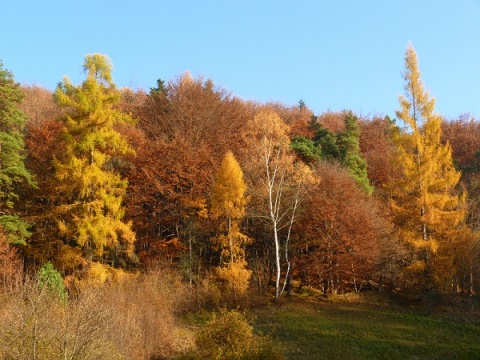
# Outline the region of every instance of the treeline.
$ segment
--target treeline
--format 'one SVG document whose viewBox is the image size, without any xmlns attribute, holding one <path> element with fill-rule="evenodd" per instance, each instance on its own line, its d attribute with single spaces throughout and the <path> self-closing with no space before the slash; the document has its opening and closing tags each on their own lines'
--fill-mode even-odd
<svg viewBox="0 0 480 360">
<path fill-rule="evenodd" d="M 447 121 L 435 112 L 434 103 L 421 82 L 416 54 L 410 46 L 405 54 L 405 96 L 401 98 L 395 120 L 387 116 L 361 118 L 350 111 L 315 115 L 302 100 L 297 106 L 241 100 L 203 78 L 194 78 L 188 73 L 168 82 L 158 80 L 156 87 L 147 91 L 116 88 L 112 78 L 110 61 L 105 55 L 87 55 L 84 65 L 86 77 L 83 83 L 75 86 L 66 77 L 54 92 L 35 86 L 17 85 L 11 73 L 1 67 L 0 93 L 0 224 L 3 230 L 0 273 L 5 287 L 20 273 L 25 278 L 50 262 L 61 274 L 70 293 L 78 293 L 88 284 L 111 283 L 128 274 L 170 263 L 191 288 L 214 284 L 220 295 L 235 301 L 250 291 L 273 294 L 274 298 L 303 287 L 317 287 L 328 293 L 374 289 L 430 291 L 473 295 L 480 287 L 479 241 L 480 123 L 467 116 Z"/>
</svg>

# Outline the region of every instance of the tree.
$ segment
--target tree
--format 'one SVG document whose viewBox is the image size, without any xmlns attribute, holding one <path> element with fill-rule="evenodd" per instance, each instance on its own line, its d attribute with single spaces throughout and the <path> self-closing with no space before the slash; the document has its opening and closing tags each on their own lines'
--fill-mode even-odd
<svg viewBox="0 0 480 360">
<path fill-rule="evenodd" d="M 420 77 L 417 56 L 411 45 L 406 50 L 405 63 L 406 69 L 404 75 L 406 96 L 399 96 L 401 109 L 396 112 L 398 118 L 405 123 L 406 128 L 397 128 L 394 134 L 394 142 L 396 146 L 395 163 L 401 173 L 400 178 L 391 182 L 389 187 L 392 197 L 392 207 L 395 223 L 398 228 L 400 237 L 411 246 L 412 254 L 407 270 L 417 278 L 421 274 L 425 275 L 426 286 L 431 286 L 435 276 L 435 262 L 439 266 L 440 257 L 434 257 L 441 248 L 451 240 L 453 231 L 465 217 L 464 196 L 459 196 L 455 190 L 461 175 L 454 167 L 452 159 L 452 150 L 449 143 L 443 144 L 441 140 L 441 118 L 434 110 L 434 101 L 425 89 Z"/>
<path fill-rule="evenodd" d="M 334 133 L 323 127 L 316 116 L 311 116 L 310 127 L 314 134 L 311 140 L 302 136 L 295 136 L 292 140 L 291 147 L 303 161 L 309 164 L 313 164 L 321 159 L 327 160 L 331 162 L 338 161 L 348 169 L 351 175 L 363 189 L 366 193 L 370 194 L 373 190 L 367 175 L 367 164 L 360 152 L 360 129 L 358 126 L 358 118 L 351 111 L 343 114 L 344 118 L 344 129 Z"/>
<path fill-rule="evenodd" d="M 0 64 L 0 225 L 5 231 L 8 241 L 12 243 L 16 243 L 25 244 L 25 240 L 30 234 L 28 230 L 28 224 L 17 216 L 14 210 L 14 206 L 19 197 L 19 186 L 23 183 L 35 186 L 32 176 L 26 168 L 24 163 L 25 147 L 24 143 L 25 113 L 20 109 L 20 105 L 23 98 L 23 93 L 18 84 L 14 82 L 12 73 L 4 69 L 1 61 Z"/>
<path fill-rule="evenodd" d="M 480 228 L 480 137 L 480 122 L 472 118 L 463 116 L 459 119 L 454 121 L 442 121 L 442 137 L 452 145 L 453 159 L 456 166 L 462 173 L 461 183 L 466 187 L 468 194 L 468 210 L 469 210 L 467 222 L 472 228 L 478 231 Z"/>
<path fill-rule="evenodd" d="M 305 185 L 310 179 L 310 172 L 307 166 L 294 163 L 294 157 L 290 150 L 290 141 L 288 135 L 288 127 L 276 113 L 269 109 L 261 109 L 247 125 L 245 134 L 251 143 L 253 150 L 250 167 L 250 180 L 254 189 L 255 205 L 253 211 L 257 213 L 252 216 L 262 219 L 267 223 L 273 240 L 275 263 L 275 300 L 278 300 L 285 289 L 291 266 L 289 253 L 292 227 L 298 216 L 298 210 L 305 193 Z M 285 278 L 283 286 L 281 285 L 282 265 L 282 257 L 286 263 Z"/>
<path fill-rule="evenodd" d="M 8 293 L 8 291 L 13 292 L 16 287 L 22 283 L 24 265 L 17 248 L 6 240 L 7 238 L 3 231 L 0 231 L 0 292 Z"/>
<path fill-rule="evenodd" d="M 345 130 L 339 134 L 337 142 L 339 146 L 341 163 L 348 169 L 354 179 L 360 184 L 364 191 L 370 194 L 373 190 L 368 178 L 367 171 L 367 164 L 366 162 L 360 153 L 360 147 L 359 143 L 360 135 L 360 130 L 358 126 L 358 119 L 351 111 L 345 114 Z"/>
<path fill-rule="evenodd" d="M 480 228 L 480 123 L 469 116 L 463 115 L 456 121 L 442 121 L 442 137 L 452 145 L 453 157 L 456 167 L 462 171 L 461 185 L 465 187 L 468 194 L 467 200 L 468 206 L 468 216 L 466 220 L 468 228 L 459 232 L 457 241 L 453 244 L 456 250 L 456 258 L 453 259 L 453 264 L 456 269 L 456 278 L 453 282 L 457 284 L 455 291 L 459 293 L 473 294 L 478 287 L 478 281 L 480 278 L 480 268 L 478 263 L 480 247 L 480 235 L 478 231 Z"/>
<path fill-rule="evenodd" d="M 394 176 L 392 165 L 393 144 L 392 139 L 392 134 L 394 122 L 387 116 L 383 118 L 375 117 L 370 120 L 361 120 L 359 124 L 361 130 L 360 143 L 360 152 L 368 165 L 367 170 L 368 174 L 368 178 L 375 188 L 376 192 L 384 190 L 384 185 L 390 181 Z"/>
<path fill-rule="evenodd" d="M 25 95 L 21 104 L 21 108 L 25 113 L 28 119 L 27 124 L 39 124 L 48 119 L 52 119 L 57 117 L 60 115 L 59 108 L 56 103 L 52 91 L 42 87 L 35 85 L 30 86 L 22 85 L 22 90 Z"/>
<path fill-rule="evenodd" d="M 195 271 L 203 268 L 197 259 L 208 259 L 213 255 L 210 238 L 214 223 L 197 215 L 205 214 L 207 201 L 210 197 L 217 170 L 225 153 L 230 149 L 239 149 L 241 129 L 251 116 L 249 109 L 241 99 L 233 97 L 224 89 L 212 85 L 211 80 L 194 79 L 187 73 L 175 80 L 163 85 L 158 84 L 158 91 L 152 91 L 134 112 L 138 115 L 139 121 L 137 128 L 130 131 L 129 138 L 137 154 L 131 161 L 133 165 L 128 172 L 129 187 L 126 199 L 127 215 L 134 223 L 134 229 L 137 235 L 137 247 L 140 258 L 145 264 L 160 258 L 167 260 L 176 257 L 185 262 L 185 269 L 191 274 L 193 260 Z M 182 258 L 182 251 L 188 247 L 188 258 Z"/>
<path fill-rule="evenodd" d="M 312 115 L 310 123 L 310 127 L 314 132 L 313 140 L 315 145 L 320 148 L 322 158 L 331 161 L 340 159 L 340 149 L 337 142 L 337 136 L 331 131 L 326 128 L 318 121 L 318 117 Z"/>
<path fill-rule="evenodd" d="M 57 88 L 55 94 L 56 100 L 65 110 L 66 115 L 60 118 L 63 125 L 63 140 L 65 144 L 64 152 L 54 159 L 55 173 L 58 180 L 58 190 L 63 204 L 58 207 L 62 217 L 57 224 L 66 244 L 74 243 L 82 247 L 85 256 L 88 260 L 105 259 L 116 265 L 125 260 L 124 256 L 133 257 L 135 236 L 130 223 L 123 223 L 124 210 L 122 202 L 127 186 L 127 181 L 121 178 L 117 166 L 121 161 L 120 156 L 132 153 L 132 149 L 116 129 L 117 126 L 134 122 L 132 117 L 114 108 L 120 99 L 120 95 L 112 80 L 111 74 L 112 66 L 108 57 L 98 54 L 85 56 L 84 69 L 87 76 L 81 86 L 74 86 L 67 77 Z"/>
<path fill-rule="evenodd" d="M 25 256 L 25 267 L 34 269 L 40 264 L 51 262 L 57 269 L 61 269 L 64 276 L 73 272 L 86 262 L 82 253 L 82 249 L 73 242 L 65 242 L 63 237 L 58 233 L 58 221 L 63 215 L 58 213 L 59 207 L 64 201 L 58 190 L 58 184 L 55 177 L 54 159 L 64 154 L 65 144 L 62 140 L 63 124 L 55 118 L 38 118 L 37 121 L 28 121 L 25 139 L 28 155 L 25 161 L 27 168 L 34 172 L 38 189 L 23 189 L 22 214 L 32 225 L 32 234 L 27 240 L 28 246 L 22 249 Z"/>
<path fill-rule="evenodd" d="M 246 199 L 245 194 L 247 188 L 243 178 L 243 172 L 232 152 L 228 151 L 225 156 L 218 171 L 216 180 L 213 186 L 212 194 L 210 200 L 210 211 L 213 217 L 220 219 L 219 234 L 212 239 L 212 242 L 220 252 L 220 264 L 219 275 L 229 283 L 233 289 L 234 294 L 236 297 L 237 290 L 242 293 L 246 290 L 251 273 L 251 271 L 246 269 L 246 264 L 244 250 L 245 245 L 251 243 L 251 238 L 241 233 L 240 226 L 240 222 L 245 214 Z"/>
<path fill-rule="evenodd" d="M 301 285 L 322 288 L 324 292 L 351 291 L 357 291 L 380 272 L 381 257 L 391 247 L 391 243 L 386 244 L 390 228 L 388 221 L 383 217 L 378 205 L 373 197 L 369 196 L 359 187 L 347 170 L 339 165 L 322 161 L 314 165 L 313 173 L 322 179 L 311 190 L 312 196 L 308 196 L 303 203 L 304 213 L 294 225 L 296 273 L 300 275 Z"/>
<path fill-rule="evenodd" d="M 67 294 L 64 285 L 63 280 L 59 272 L 55 269 L 51 263 L 45 263 L 40 269 L 37 274 L 39 286 L 45 287 L 49 291 L 51 295 L 57 297 L 61 300 L 65 300 Z"/>
</svg>

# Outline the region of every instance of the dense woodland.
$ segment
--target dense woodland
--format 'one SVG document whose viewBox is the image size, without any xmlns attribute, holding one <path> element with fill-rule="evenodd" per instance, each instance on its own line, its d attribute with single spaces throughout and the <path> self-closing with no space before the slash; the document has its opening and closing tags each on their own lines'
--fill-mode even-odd
<svg viewBox="0 0 480 360">
<path fill-rule="evenodd" d="M 58 290 L 62 299 L 73 299 L 86 306 L 101 296 L 102 302 L 133 303 L 124 295 L 153 302 L 174 292 L 200 306 L 237 306 L 256 296 L 276 300 L 307 288 L 317 288 L 325 294 L 368 291 L 419 294 L 433 293 L 471 296 L 480 290 L 480 122 L 466 114 L 449 120 L 436 113 L 434 100 L 421 80 L 416 53 L 410 46 L 405 53 L 404 92 L 394 117 L 380 115 L 367 118 L 349 111 L 314 114 L 302 100 L 295 106 L 242 100 L 205 78 L 193 78 L 188 72 L 170 81 L 157 80 L 157 86 L 146 91 L 115 87 L 109 57 L 97 54 L 85 56 L 85 80 L 78 86 L 65 77 L 54 92 L 38 86 L 16 84 L 12 73 L 0 66 L 0 281 L 4 294 L 21 294 L 30 300 L 35 281 Z M 123 353 L 126 358 L 149 358 L 147 345 L 141 354 Z M 161 277 L 170 279 L 176 288 L 155 285 Z M 152 325 L 156 337 L 172 333 Z M 100 321 L 108 309 L 97 307 L 96 321 Z M 168 320 L 169 313 L 142 318 Z M 182 306 L 172 301 L 165 309 Z M 96 290 L 108 287 L 114 290 L 108 293 Z"/>
</svg>

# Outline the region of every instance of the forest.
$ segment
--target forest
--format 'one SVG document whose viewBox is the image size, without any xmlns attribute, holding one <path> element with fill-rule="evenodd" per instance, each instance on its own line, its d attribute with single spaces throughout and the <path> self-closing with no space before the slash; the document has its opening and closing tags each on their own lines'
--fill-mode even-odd
<svg viewBox="0 0 480 360">
<path fill-rule="evenodd" d="M 111 60 L 104 54 L 86 54 L 83 65 L 85 80 L 75 85 L 66 76 L 54 91 L 39 86 L 16 83 L 14 75 L 0 63 L 0 299 L 2 305 L 0 347 L 1 359 L 163 359 L 168 358 L 283 359 L 271 338 L 255 334 L 240 310 L 266 303 L 281 304 L 284 300 L 314 289 L 324 298 L 341 294 L 384 293 L 403 299 L 436 299 L 446 296 L 473 299 L 480 290 L 480 123 L 467 113 L 450 120 L 435 112 L 435 101 L 423 83 L 415 50 L 410 45 L 405 52 L 404 89 L 394 116 L 376 115 L 367 118 L 348 110 L 315 114 L 302 99 L 294 106 L 242 100 L 204 77 L 193 78 L 188 71 L 174 80 L 157 80 L 155 88 L 139 91 L 115 86 Z M 212 323 L 192 335 L 177 319 L 190 313 L 219 310 Z"/>
</svg>

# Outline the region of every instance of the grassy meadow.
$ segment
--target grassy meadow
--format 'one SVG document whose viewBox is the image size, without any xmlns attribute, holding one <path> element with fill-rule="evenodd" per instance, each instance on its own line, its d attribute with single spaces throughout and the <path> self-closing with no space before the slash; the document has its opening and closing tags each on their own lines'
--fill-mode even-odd
<svg viewBox="0 0 480 360">
<path fill-rule="evenodd" d="M 281 305 L 271 305 L 255 312 L 255 328 L 264 334 L 269 335 L 282 344 L 284 353 L 288 359 L 462 359 L 480 359 L 480 318 L 475 311 L 475 303 L 470 300 L 454 305 L 432 307 L 431 304 L 400 305 L 385 298 L 350 295 L 326 299 L 316 298 L 313 302 L 311 298 L 285 300 Z"/>
</svg>

